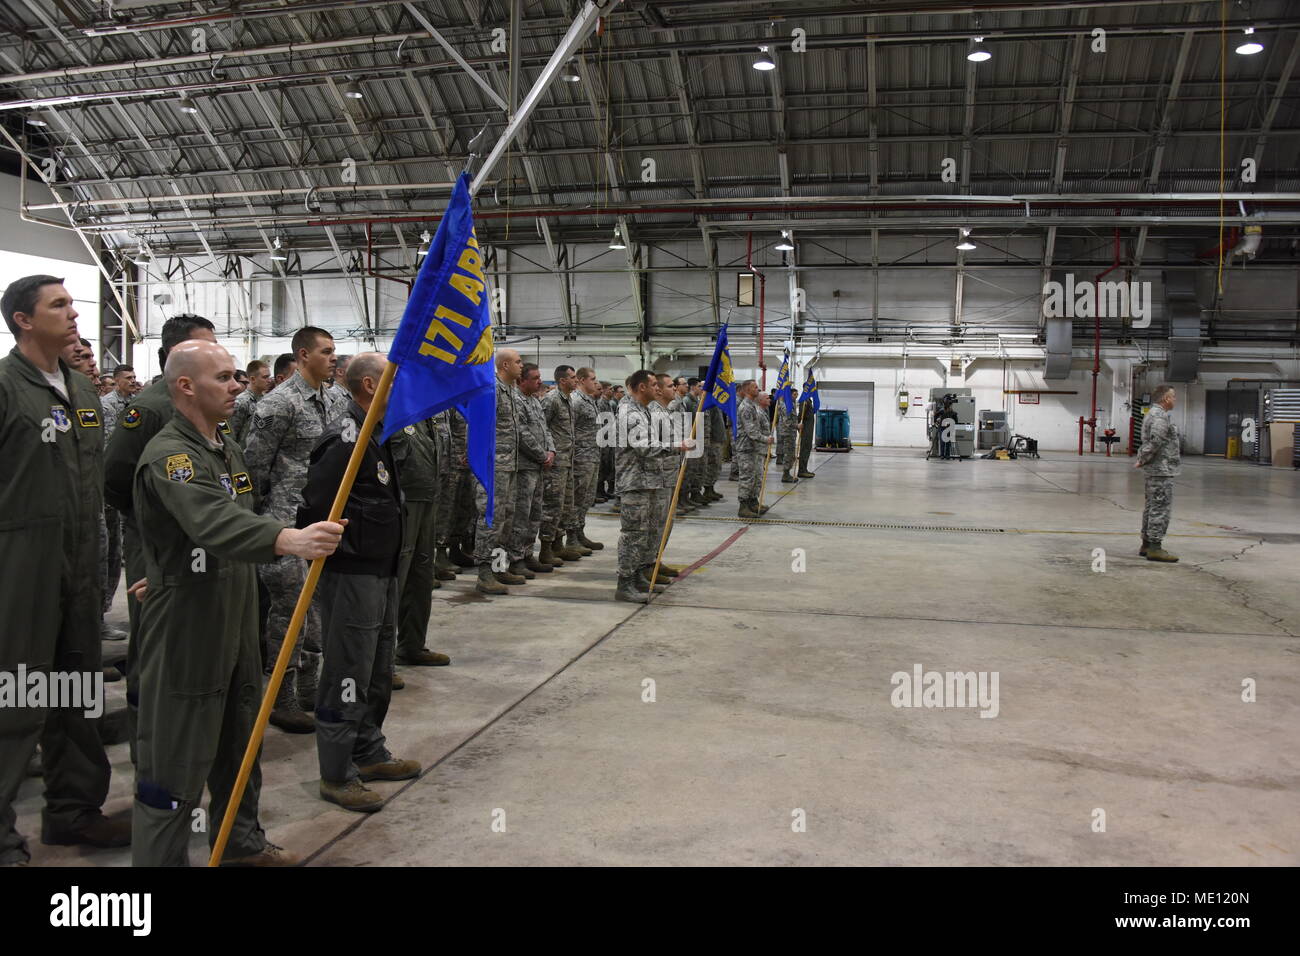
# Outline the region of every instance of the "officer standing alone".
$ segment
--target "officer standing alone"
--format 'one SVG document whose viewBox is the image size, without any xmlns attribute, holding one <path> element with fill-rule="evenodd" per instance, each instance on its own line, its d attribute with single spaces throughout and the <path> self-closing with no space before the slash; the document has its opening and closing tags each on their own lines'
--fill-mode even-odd
<svg viewBox="0 0 1300 956">
<path fill-rule="evenodd" d="M 1179 431 L 1170 414 L 1175 406 L 1176 394 L 1174 387 L 1163 383 L 1152 392 L 1153 405 L 1142 418 L 1141 441 L 1134 467 L 1145 471 L 1145 503 L 1141 529 L 1142 541 L 1139 553 L 1150 561 L 1169 563 L 1177 562 L 1178 558 L 1163 548 L 1163 542 L 1171 517 L 1174 478 L 1181 473 L 1181 452 Z"/>
</svg>

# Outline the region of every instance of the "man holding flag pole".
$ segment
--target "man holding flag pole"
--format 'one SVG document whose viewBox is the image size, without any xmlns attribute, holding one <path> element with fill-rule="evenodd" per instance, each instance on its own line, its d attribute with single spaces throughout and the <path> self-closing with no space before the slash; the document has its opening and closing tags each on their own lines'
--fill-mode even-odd
<svg viewBox="0 0 1300 956">
<path fill-rule="evenodd" d="M 461 174 L 414 285 L 392 347 L 355 442 L 352 454 L 326 520 L 337 522 L 350 495 L 363 456 L 379 421 L 384 424 L 380 442 L 397 430 L 453 407 L 462 414 L 468 424 L 467 453 L 469 467 L 483 489 L 483 524 L 490 528 L 494 520 L 498 382 L 494 370 L 493 334 L 482 255 L 474 231 L 468 172 Z M 272 706 L 322 570 L 323 557 L 313 561 L 270 678 L 209 863 L 219 865 L 234 822 L 234 814 L 255 763 Z"/>
<path fill-rule="evenodd" d="M 784 356 L 775 392 L 776 399 L 779 403 L 776 415 L 776 424 L 777 440 L 776 453 L 779 465 L 783 466 L 782 483 L 795 483 L 799 480 L 791 475 L 791 470 L 796 464 L 796 442 L 798 425 L 795 416 L 794 393 L 789 351 L 787 350 Z"/>
</svg>

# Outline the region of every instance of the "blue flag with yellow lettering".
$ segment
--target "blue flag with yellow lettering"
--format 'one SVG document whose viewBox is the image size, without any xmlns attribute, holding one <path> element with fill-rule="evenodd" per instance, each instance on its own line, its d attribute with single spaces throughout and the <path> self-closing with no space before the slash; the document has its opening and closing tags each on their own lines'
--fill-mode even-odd
<svg viewBox="0 0 1300 956">
<path fill-rule="evenodd" d="M 703 388 L 705 397 L 701 407 L 701 411 L 715 406 L 721 409 L 723 414 L 730 420 L 733 438 L 736 434 L 737 425 L 736 410 L 736 387 L 728 347 L 727 325 L 723 324 L 719 331 L 714 353 L 708 369 Z"/>
<path fill-rule="evenodd" d="M 385 415 L 383 441 L 398 430 L 453 407 L 467 420 L 467 454 L 469 466 L 486 491 L 488 525 L 492 524 L 496 433 L 496 383 L 493 338 L 488 293 L 483 272 L 483 258 L 475 236 L 467 174 L 462 174 L 454 187 L 450 201 L 416 279 L 388 358 L 399 367 L 392 386 Z"/>
<path fill-rule="evenodd" d="M 820 411 L 820 398 L 817 391 L 817 384 L 814 378 L 813 370 L 809 368 L 804 386 L 804 390 L 799 400 L 800 404 L 811 401 L 814 413 Z"/>
<path fill-rule="evenodd" d="M 787 414 L 792 413 L 794 409 L 789 353 L 787 349 L 784 355 L 775 389 L 775 396 L 779 399 L 783 400 Z"/>
</svg>

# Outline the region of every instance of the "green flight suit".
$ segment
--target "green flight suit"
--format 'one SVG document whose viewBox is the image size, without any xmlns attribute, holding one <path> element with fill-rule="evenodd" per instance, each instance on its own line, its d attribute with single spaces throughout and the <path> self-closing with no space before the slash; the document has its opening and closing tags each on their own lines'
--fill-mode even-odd
<svg viewBox="0 0 1300 956">
<path fill-rule="evenodd" d="M 145 446 L 173 416 L 175 410 L 163 378 L 143 388 L 122 411 L 107 443 L 105 453 L 105 501 L 122 516 L 123 559 L 128 587 L 146 575 L 140 533 L 134 518 L 132 502 L 135 470 Z M 139 602 L 129 592 L 126 598 L 129 618 L 126 666 L 126 682 L 128 709 L 128 733 L 132 763 L 136 760 L 135 747 L 138 711 L 139 677 L 137 664 L 139 617 Z"/>
<path fill-rule="evenodd" d="M 138 640 L 139 699 L 136 792 L 133 821 L 133 865 L 185 865 L 194 809 L 200 804 L 205 782 L 212 794 L 208 819 L 209 842 L 214 841 L 256 717 L 262 692 L 255 564 L 273 560 L 275 539 L 286 523 L 254 512 L 255 495 L 239 444 L 229 439 L 216 448 L 183 416 L 177 413 L 144 448 L 135 476 L 134 511 L 140 527 L 149 529 L 142 547 L 149 592 L 141 605 Z M 231 858 L 259 853 L 267 842 L 256 816 L 262 776 L 255 764 L 226 851 Z"/>
<path fill-rule="evenodd" d="M 19 663 L 32 671 L 101 672 L 99 526 L 103 505 L 103 434 L 101 400 L 85 376 L 58 363 L 69 397 L 65 400 L 16 346 L 0 363 L 0 622 L 0 671 L 16 674 Z M 110 766 L 93 722 L 75 708 L 0 707 L 0 863 L 29 859 L 24 839 L 16 832 L 13 803 L 38 739 L 42 745 L 46 787 L 41 837 L 48 842 L 73 834 L 97 814 L 108 792 Z"/>
</svg>

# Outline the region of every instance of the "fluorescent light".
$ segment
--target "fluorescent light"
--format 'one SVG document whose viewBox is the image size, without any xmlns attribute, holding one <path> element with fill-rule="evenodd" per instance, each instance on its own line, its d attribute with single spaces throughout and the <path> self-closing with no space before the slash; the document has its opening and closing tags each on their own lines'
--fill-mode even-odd
<svg viewBox="0 0 1300 956">
<path fill-rule="evenodd" d="M 1234 51 L 1241 55 L 1253 55 L 1262 51 L 1265 47 L 1255 39 L 1244 40 Z M 1243 29 L 1243 34 L 1248 37 L 1252 37 L 1256 29 L 1252 26 L 1248 26 Z"/>
<path fill-rule="evenodd" d="M 364 97 L 364 93 L 356 80 L 349 80 L 345 85 L 343 89 L 343 95 L 348 98 L 360 100 Z"/>
<path fill-rule="evenodd" d="M 972 46 L 966 57 L 969 61 L 976 62 L 983 62 L 991 59 L 992 55 L 983 45 L 984 37 L 979 36 L 972 38 Z"/>
<path fill-rule="evenodd" d="M 198 107 L 188 95 L 189 94 L 182 93 L 177 101 L 177 105 L 181 112 L 190 114 L 194 114 L 198 112 Z"/>
<path fill-rule="evenodd" d="M 275 237 L 273 240 L 273 250 L 270 255 L 270 260 L 285 261 L 288 259 L 288 253 L 283 247 L 281 237 Z"/>
<path fill-rule="evenodd" d="M 764 72 L 776 69 L 776 64 L 769 54 L 767 45 L 759 48 L 761 52 L 759 58 L 754 61 L 752 65 L 755 70 L 764 71 Z"/>
</svg>

